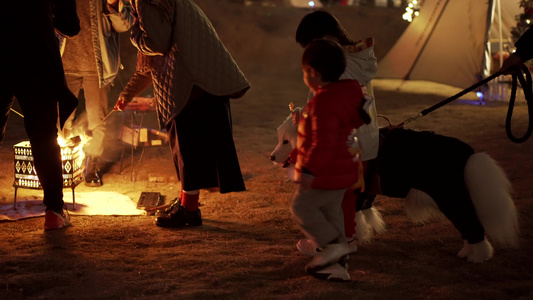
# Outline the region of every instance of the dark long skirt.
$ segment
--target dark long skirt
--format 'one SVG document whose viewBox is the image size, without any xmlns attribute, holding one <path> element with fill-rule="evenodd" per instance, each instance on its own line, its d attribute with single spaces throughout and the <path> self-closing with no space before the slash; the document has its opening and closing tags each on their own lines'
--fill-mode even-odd
<svg viewBox="0 0 533 300">
<path fill-rule="evenodd" d="M 245 187 L 233 139 L 230 105 L 228 97 L 219 97 L 204 93 L 186 106 L 183 111 L 168 124 L 169 141 L 178 177 L 181 182 L 182 189 L 187 191 L 218 187 L 221 193 L 244 191 Z"/>
</svg>

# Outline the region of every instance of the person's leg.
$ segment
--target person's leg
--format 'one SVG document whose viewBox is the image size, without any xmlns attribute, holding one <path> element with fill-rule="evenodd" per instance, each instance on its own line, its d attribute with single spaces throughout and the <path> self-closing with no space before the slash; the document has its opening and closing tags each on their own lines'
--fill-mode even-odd
<svg viewBox="0 0 533 300">
<path fill-rule="evenodd" d="M 314 274 L 330 264 L 337 263 L 343 265 L 347 268 L 347 256 L 351 251 L 347 243 L 346 235 L 344 229 L 344 222 L 343 213 L 341 205 L 346 190 L 329 190 L 327 191 L 323 191 L 321 198 L 328 199 L 320 209 L 326 220 L 335 231 L 335 235 L 324 236 L 318 239 L 317 240 L 321 249 L 306 266 L 306 271 L 311 274 Z"/>
<path fill-rule="evenodd" d="M 182 189 L 180 195 L 180 200 L 183 207 L 189 211 L 194 212 L 198 210 L 199 210 L 199 198 L 200 192 L 199 190 L 187 191 Z"/>
<path fill-rule="evenodd" d="M 291 201 L 290 208 L 295 221 L 307 237 L 316 241 L 320 247 L 324 246 L 331 243 L 337 243 L 346 241 L 344 230 L 344 220 L 341 205 L 342 200 L 345 190 L 323 190 L 303 189 L 299 187 L 296 192 Z"/>
<path fill-rule="evenodd" d="M 190 103 L 175 119 L 175 138 L 173 154 L 175 163 L 178 167 L 179 178 L 184 190 L 189 191 L 210 188 L 219 188 L 221 193 L 244 191 L 245 187 L 233 139 L 229 101 L 228 97 L 217 97 L 205 93 Z"/>
<path fill-rule="evenodd" d="M 92 134 L 91 138 L 87 143 L 84 148 L 87 158 L 85 173 L 85 183 L 89 186 L 98 187 L 102 185 L 100 170 L 100 164 L 99 160 L 104 150 L 104 140 L 106 129 L 105 122 L 103 122 L 108 110 L 108 98 L 109 86 L 107 86 L 100 88 L 99 83 L 98 76 L 94 75 L 95 76 L 85 76 L 82 83 L 84 91 L 86 112 L 87 113 L 88 129 Z"/>
<path fill-rule="evenodd" d="M 357 250 L 357 241 L 355 240 L 356 228 L 356 223 L 355 219 L 356 215 L 356 204 L 358 199 L 357 195 L 357 191 L 351 189 L 347 189 L 344 193 L 341 205 L 342 210 L 342 214 L 341 218 L 343 221 L 344 227 L 344 231 L 347 241 L 349 241 L 350 251 L 355 253 Z M 310 239 L 303 239 L 298 241 L 297 245 L 297 249 L 303 254 L 312 256 L 316 255 L 321 248 L 316 240 Z"/>
<path fill-rule="evenodd" d="M 100 157 L 104 150 L 104 140 L 106 129 L 105 122 L 102 122 L 108 112 L 108 94 L 110 89 L 109 85 L 104 87 L 99 87 L 98 75 L 93 76 L 85 76 L 82 84 L 84 91 L 85 103 L 88 125 L 88 130 L 92 131 L 92 137 L 86 145 L 86 152 L 87 156 Z"/>
<path fill-rule="evenodd" d="M 201 212 L 199 208 L 199 190 L 184 190 L 183 183 L 182 181 L 180 196 L 173 201 L 168 208 L 163 211 L 158 212 L 155 222 L 156 225 L 162 227 L 177 227 L 202 225 Z M 169 138 L 169 144 L 179 181 L 185 176 L 182 166 L 183 166 L 183 159 L 180 151 L 178 137 L 176 119 L 170 121 L 169 125 L 167 127 L 167 131 Z"/>
<path fill-rule="evenodd" d="M 162 226 L 172 226 L 197 225 L 201 224 L 199 204 L 199 189 L 218 188 L 221 193 L 240 191 L 245 189 L 232 135 L 231 117 L 228 97 L 217 97 L 209 94 L 203 93 L 187 105 L 180 114 L 170 121 L 167 127 L 169 142 L 175 167 L 181 184 L 181 192 L 179 201 L 174 201 L 172 207 L 158 214 L 155 225 Z M 178 207 L 177 211 L 173 206 Z"/>
<path fill-rule="evenodd" d="M 337 238 L 332 243 L 346 243 L 346 237 L 343 212 L 341 203 L 342 203 L 344 195 L 346 191 L 344 188 L 343 190 L 328 190 L 323 197 L 331 199 L 321 208 L 325 216 L 328 221 L 335 229 L 337 233 Z"/>
<path fill-rule="evenodd" d="M 311 239 L 316 241 L 321 249 L 306 266 L 306 271 L 311 274 L 315 275 L 329 265 L 339 263 L 350 252 L 346 240 L 344 229 L 344 222 L 341 204 L 345 190 L 321 190 L 303 189 L 299 187 L 291 201 L 291 211 L 297 224 L 304 233 Z"/>
<path fill-rule="evenodd" d="M 155 220 L 155 224 L 160 227 L 173 227 L 196 226 L 202 225 L 202 221 L 201 212 L 199 208 L 199 190 L 191 191 L 186 191 L 182 189 L 180 193 L 180 197 L 170 205 L 170 207 L 163 212 L 158 214 Z"/>
<path fill-rule="evenodd" d="M 169 143 L 174 163 L 175 168 L 178 175 L 178 180 L 185 176 L 183 176 L 183 171 L 180 167 L 180 165 L 183 165 L 183 160 L 179 150 L 178 138 L 176 120 L 172 120 L 167 128 L 167 132 L 169 137 Z M 198 189 L 192 190 L 185 190 L 182 184 L 179 199 L 179 204 L 180 204 L 189 211 L 193 212 L 199 210 L 199 198 L 200 192 Z"/>
<path fill-rule="evenodd" d="M 17 97 L 22 108 L 24 119 L 25 128 L 31 144 L 34 163 L 44 194 L 43 201 L 48 210 L 53 210 L 60 213 L 64 207 L 63 194 L 62 164 L 60 148 L 57 141 L 57 121 L 58 115 L 56 99 L 47 99 L 39 96 L 20 93 Z"/>
<path fill-rule="evenodd" d="M 68 88 L 76 97 L 79 97 L 80 92 L 82 85 L 82 77 L 78 76 L 70 75 L 65 75 L 66 80 Z M 75 109 L 65 123 L 62 131 L 61 132 L 62 137 L 66 139 L 67 138 L 71 137 L 71 132 L 72 134 L 74 120 L 76 112 L 76 109 Z"/>
</svg>

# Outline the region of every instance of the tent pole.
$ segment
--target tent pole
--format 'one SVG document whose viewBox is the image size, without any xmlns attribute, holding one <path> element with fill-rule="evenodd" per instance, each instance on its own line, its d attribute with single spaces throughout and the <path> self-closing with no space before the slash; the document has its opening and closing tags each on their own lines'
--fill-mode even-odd
<svg viewBox="0 0 533 300">
<path fill-rule="evenodd" d="M 503 47 L 502 22 L 502 18 L 501 14 L 502 14 L 501 8 L 501 4 L 500 0 L 497 0 L 498 21 L 499 27 L 499 53 L 500 51 L 499 60 L 499 68 L 500 66 L 500 69 L 503 64 Z"/>
</svg>

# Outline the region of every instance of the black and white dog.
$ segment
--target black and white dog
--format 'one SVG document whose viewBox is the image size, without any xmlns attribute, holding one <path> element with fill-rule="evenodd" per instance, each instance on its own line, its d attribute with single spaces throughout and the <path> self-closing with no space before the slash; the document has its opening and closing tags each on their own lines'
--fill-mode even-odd
<svg viewBox="0 0 533 300">
<path fill-rule="evenodd" d="M 415 222 L 424 222 L 433 217 L 445 216 L 461 234 L 464 244 L 458 255 L 470 262 L 479 263 L 492 258 L 493 248 L 489 239 L 503 246 L 518 247 L 518 214 L 511 196 L 511 185 L 501 167 L 486 152 L 475 153 L 471 146 L 457 139 L 429 132 L 388 127 L 380 129 L 381 141 L 377 161 L 381 192 L 384 196 L 405 198 L 405 207 L 407 215 Z M 270 156 L 275 163 L 285 164 L 291 150 L 296 146 L 297 128 L 290 115 L 278 129 L 278 144 Z"/>
</svg>

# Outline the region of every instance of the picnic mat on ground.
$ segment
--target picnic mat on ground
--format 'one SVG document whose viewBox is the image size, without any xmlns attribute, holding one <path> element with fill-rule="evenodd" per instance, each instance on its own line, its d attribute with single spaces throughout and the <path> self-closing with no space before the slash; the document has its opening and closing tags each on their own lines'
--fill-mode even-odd
<svg viewBox="0 0 533 300">
<path fill-rule="evenodd" d="M 75 193 L 76 210 L 73 209 L 72 193 L 64 192 L 64 201 L 67 206 L 70 215 L 145 215 L 146 211 L 137 209 L 137 204 L 129 197 L 116 192 L 97 191 L 95 192 L 89 192 Z M 18 197 L 16 204 L 18 209 L 13 210 L 13 203 L 5 204 L 0 205 L 0 221 L 14 221 L 20 219 L 35 217 L 44 216 L 45 207 L 42 202 L 42 197 L 32 196 L 27 197 Z"/>
</svg>

